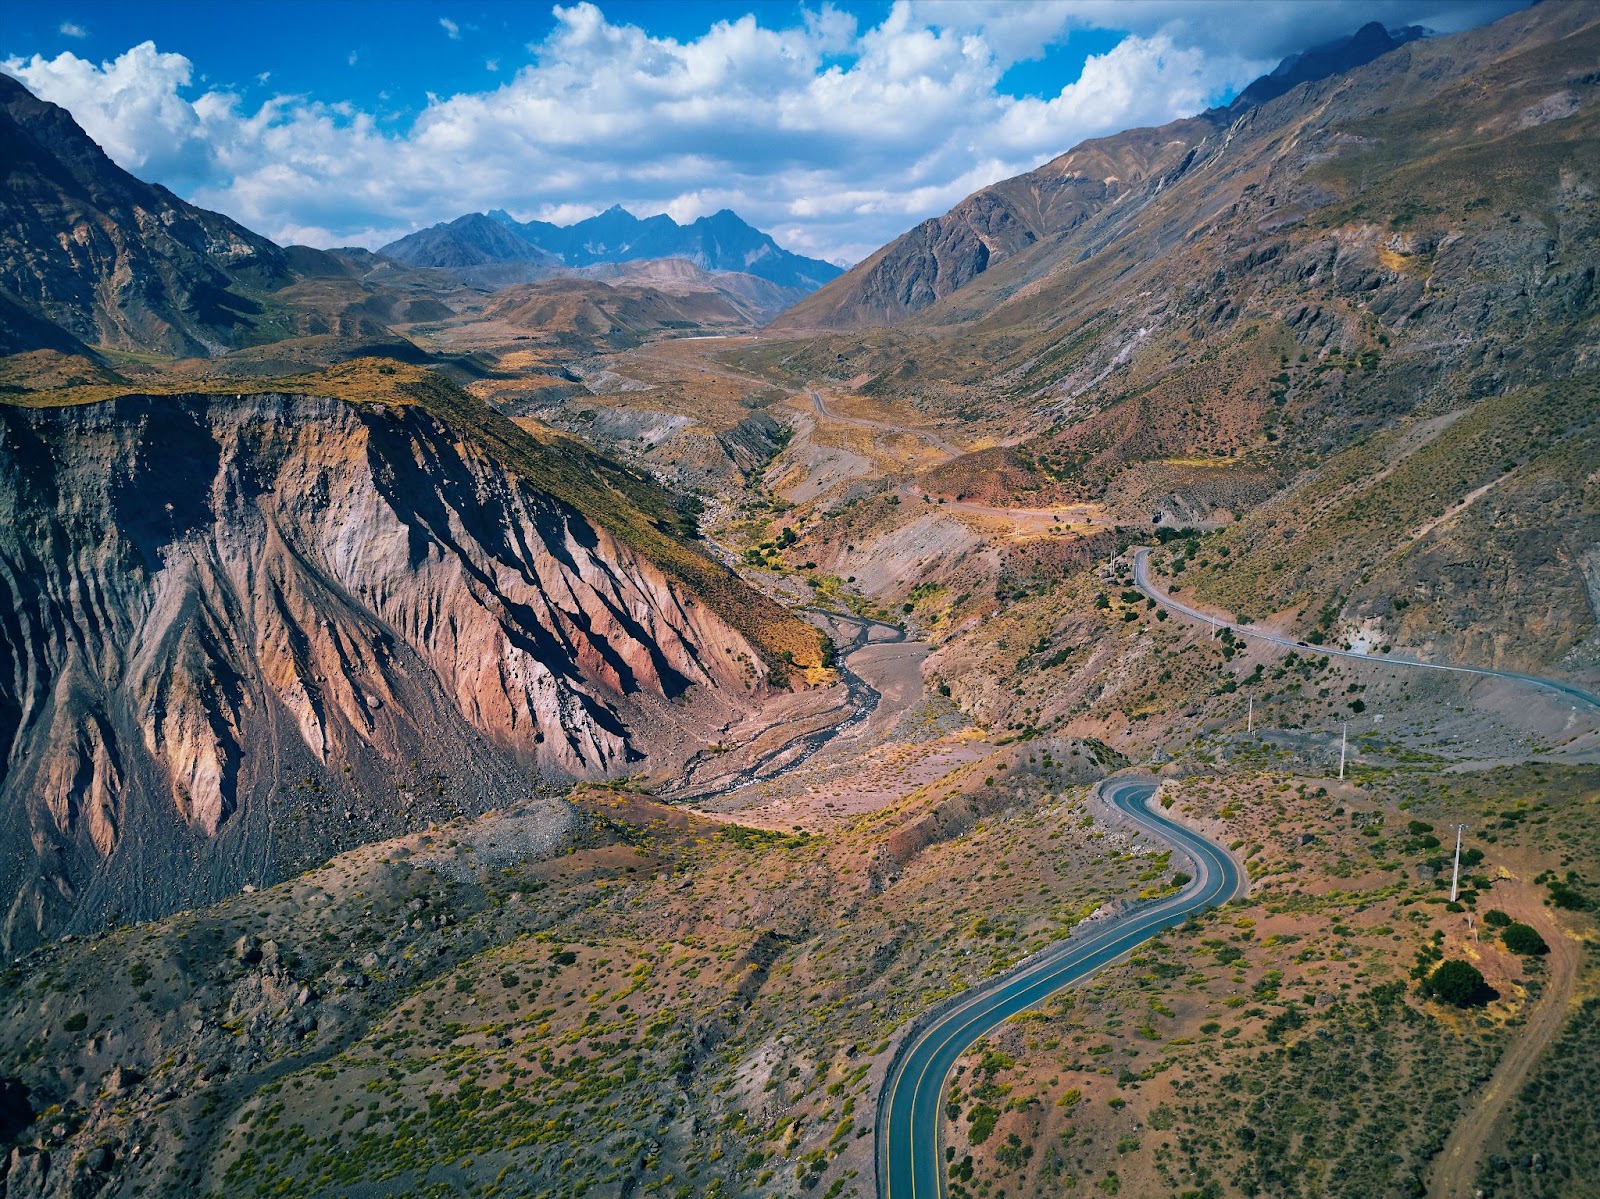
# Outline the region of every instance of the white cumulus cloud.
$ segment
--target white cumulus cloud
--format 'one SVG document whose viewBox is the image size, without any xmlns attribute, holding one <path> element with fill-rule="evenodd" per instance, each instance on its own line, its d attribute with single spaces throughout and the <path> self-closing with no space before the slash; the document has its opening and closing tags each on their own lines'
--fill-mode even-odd
<svg viewBox="0 0 1600 1199">
<path fill-rule="evenodd" d="M 1096 0 L 1024 0 L 1002 5 L 964 0 L 898 0 L 876 26 L 825 3 L 780 28 L 766 23 L 770 9 L 714 22 L 698 37 L 681 41 L 608 19 L 599 5 L 585 1 L 554 8 L 555 24 L 518 65 L 504 46 L 493 89 L 430 98 L 409 126 L 396 129 L 371 111 L 284 94 L 255 105 L 225 87 L 196 91 L 191 61 L 146 42 L 100 64 L 71 54 L 7 60 L 3 67 L 39 95 L 66 107 L 119 164 L 281 241 L 377 246 L 406 232 L 471 211 L 504 207 L 519 216 L 568 221 L 619 202 L 642 215 L 665 211 L 683 220 L 728 206 L 800 253 L 852 261 L 989 182 L 1025 171 L 1086 138 L 1193 114 L 1271 67 L 1282 54 L 1352 30 L 1363 19 L 1473 23 L 1512 7 L 1516 0 L 1371 0 L 1360 6 L 1329 0 L 1152 0 L 1132 5 Z M 1006 69 L 1089 27 L 1125 31 L 1124 37 L 1049 94 L 1016 98 L 998 90 Z M 453 39 L 462 27 L 442 16 L 439 25 Z"/>
<path fill-rule="evenodd" d="M 142 176 L 182 189 L 212 177 L 214 149 L 195 104 L 178 94 L 192 81 L 192 63 L 180 54 L 159 52 L 153 43 L 145 41 L 109 62 L 96 64 L 67 51 L 50 60 L 37 55 L 26 61 L 13 59 L 4 64 L 6 71 L 22 81 L 37 95 L 65 107 L 115 162 Z"/>
</svg>

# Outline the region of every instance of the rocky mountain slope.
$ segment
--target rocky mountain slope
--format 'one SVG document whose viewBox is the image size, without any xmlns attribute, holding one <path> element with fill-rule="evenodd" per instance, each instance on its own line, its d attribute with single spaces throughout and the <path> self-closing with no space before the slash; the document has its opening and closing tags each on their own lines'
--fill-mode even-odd
<svg viewBox="0 0 1600 1199">
<path fill-rule="evenodd" d="M 350 404 L 307 394 L 134 396 L 65 408 L 0 408 L 4 527 L 0 543 L 0 742 L 4 747 L 3 945 L 8 951 L 66 927 L 92 927 L 107 917 L 143 918 L 276 877 L 343 844 L 433 812 L 481 809 L 550 779 L 603 776 L 670 764 L 765 693 L 782 645 L 803 659 L 816 639 L 688 548 L 644 520 L 625 494 L 607 490 L 602 464 L 569 462 L 505 420 L 472 414 L 465 396 L 453 425 L 423 404 Z"/>
<path fill-rule="evenodd" d="M 1224 161 L 1231 166 L 1264 143 L 1275 142 L 1290 122 L 1314 113 L 1317 124 L 1360 107 L 1375 108 L 1372 85 L 1356 84 L 1341 106 L 1322 112 L 1330 92 L 1350 92 L 1345 75 L 1409 44 L 1419 66 L 1453 55 L 1413 44 L 1423 31 L 1411 27 L 1392 34 L 1374 22 L 1343 41 L 1295 55 L 1242 91 L 1233 104 L 1157 128 L 1136 129 L 1085 142 L 1029 173 L 980 189 L 943 216 L 928 220 L 886 246 L 774 322 L 775 329 L 847 329 L 898 324 L 1010 260 L 1010 269 L 986 296 L 948 310 L 940 324 L 967 319 L 1047 274 L 1067 271 L 1121 239 L 1147 235 L 1146 207 L 1183 208 L 1185 216 L 1202 221 L 1192 232 L 1205 233 L 1205 215 L 1214 215 L 1214 195 L 1195 208 L 1197 180 L 1209 190 Z M 1444 66 L 1440 81 L 1478 64 L 1470 51 L 1468 61 Z M 1396 56 L 1387 69 L 1368 76 L 1374 83 L 1408 67 Z M 1293 90 L 1300 97 L 1260 114 L 1254 110 Z M 1336 82 L 1318 89 L 1317 82 L 1331 78 Z"/>
<path fill-rule="evenodd" d="M 769 235 L 750 226 L 728 209 L 682 226 L 665 214 L 639 219 L 617 205 L 604 212 L 565 227 L 542 221 L 519 222 L 503 211 L 468 215 L 409 235 L 383 247 L 379 252 L 409 265 L 435 267 L 480 267 L 496 261 L 545 265 L 555 260 L 576 267 L 662 258 L 684 258 L 707 271 L 732 271 L 755 276 L 780 286 L 810 291 L 841 275 L 840 268 L 784 250 Z"/>
<path fill-rule="evenodd" d="M 1209 115 L 1152 130 L 1138 130 L 1083 144 L 1029 174 L 995 184 L 969 196 L 943 217 L 927 220 L 857 265 L 849 273 L 803 300 L 772 323 L 773 331 L 833 330 L 897 324 L 959 290 L 1002 263 L 1044 243 L 1052 256 L 1059 256 L 1058 242 L 1097 212 L 1113 204 L 1128 191 L 1171 173 L 1184 161 L 1194 143 L 1215 132 L 1215 118 Z"/>
<path fill-rule="evenodd" d="M 0 74 L 0 158 L 4 163 L 4 184 L 0 193 L 0 286 L 9 301 L 87 344 L 158 350 L 175 355 L 209 354 L 253 339 L 263 308 L 249 293 L 271 290 L 294 278 L 282 249 L 225 217 L 191 206 L 163 188 L 142 182 L 113 164 L 60 107 L 39 100 L 11 77 Z"/>
<path fill-rule="evenodd" d="M 1147 612 L 1114 603 L 1125 567 L 1091 569 L 1071 552 L 1089 533 L 1127 545 L 1174 525 L 1193 530 L 1170 557 L 1176 583 L 1217 607 L 1333 644 L 1352 639 L 1427 658 L 1554 674 L 1591 688 L 1600 676 L 1600 617 L 1592 563 L 1600 501 L 1594 490 L 1596 247 L 1600 242 L 1600 22 L 1583 6 L 1542 5 L 1455 37 L 1410 42 L 1345 75 L 1300 85 L 1215 127 L 1208 118 L 1092 143 L 1039 172 L 979 194 L 1003 213 L 1040 212 L 1139 173 L 1137 184 L 1078 210 L 1071 228 L 1029 241 L 1022 222 L 994 218 L 1013 250 L 891 327 L 765 342 L 735 359 L 777 377 L 815 381 L 976 449 L 877 484 L 859 476 L 819 505 L 792 557 L 869 586 L 873 600 L 913 610 L 946 644 L 929 666 L 981 720 L 1024 707 L 1010 722 L 1103 735 L 1131 753 L 1168 735 L 1161 713 L 1221 714 L 1246 675 L 1202 681 L 1142 656 L 1176 652 Z M 975 526 L 1020 506 L 1099 527 L 996 534 Z M 846 294 L 842 282 L 809 298 L 780 325 Z M 1318 719 L 1278 686 L 1288 720 Z M 890 550 L 907 560 L 891 573 L 874 564 Z M 1001 562 L 983 581 L 972 562 Z M 933 278 L 937 255 L 917 259 Z"/>
</svg>

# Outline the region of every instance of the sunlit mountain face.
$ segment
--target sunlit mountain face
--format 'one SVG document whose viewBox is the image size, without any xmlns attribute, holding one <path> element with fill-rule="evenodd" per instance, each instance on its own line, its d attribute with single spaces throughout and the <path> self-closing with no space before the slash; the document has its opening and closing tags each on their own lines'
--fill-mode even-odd
<svg viewBox="0 0 1600 1199">
<path fill-rule="evenodd" d="M 629 6 L 485 9 L 12 5 L 0 33 L 0 1180 L 0 1198 L 146 1195 L 911 1196 L 1578 1196 L 1600 1167 L 1590 1130 L 1600 728 L 1595 322 L 1597 14 L 1583 5 L 1381 1 L 1332 4 Z"/>
</svg>

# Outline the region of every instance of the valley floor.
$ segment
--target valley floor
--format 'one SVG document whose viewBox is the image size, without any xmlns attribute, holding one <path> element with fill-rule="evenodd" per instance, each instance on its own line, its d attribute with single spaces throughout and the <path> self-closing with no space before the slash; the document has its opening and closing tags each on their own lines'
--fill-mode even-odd
<svg viewBox="0 0 1600 1199">
<path fill-rule="evenodd" d="M 811 389 L 773 397 L 710 341 L 629 352 L 604 367 L 630 398 L 607 445 L 646 469 L 724 472 L 701 517 L 712 551 L 830 637 L 837 660 L 722 727 L 681 772 L 588 786 L 371 844 L 282 883 L 165 920 L 45 947 L 7 969 L 0 1021 L 0 1073 L 23 1089 L 35 1130 L 6 1163 L 6 1195 L 199 1195 L 866 1196 L 875 1193 L 875 1108 L 888 1065 L 916 1018 L 1094 922 L 1179 891 L 1185 862 L 1094 799 L 1092 784 L 1138 758 L 1160 769 L 1160 802 L 1244 863 L 1249 895 L 1191 919 L 990 1032 L 955 1063 L 939 1128 L 951 1198 L 1063 1194 L 1366 1196 L 1393 1193 L 1548 1195 L 1518 1151 L 1581 1083 L 1553 1074 L 1548 1045 L 1571 1035 L 1589 992 L 1600 876 L 1594 730 L 1549 699 L 1530 702 L 1514 679 L 1439 680 L 1405 689 L 1385 661 L 1336 661 L 1161 616 L 1126 548 L 1127 515 L 1101 503 L 1008 500 L 936 485 L 962 449 L 954 430 L 891 404 Z M 1494 998 L 1474 1013 L 1425 1000 L 1416 984 L 1447 956 L 1477 964 Z M 774 406 L 786 430 L 740 470 L 708 447 Z M 1460 904 L 1443 895 L 1443 831 L 1464 819 L 1477 851 Z M 1507 951 L 1480 916 L 1493 907 L 1537 928 L 1552 951 L 1527 958 Z M 1336 717 L 1361 695 L 1389 716 L 1352 737 L 1347 779 L 1337 779 Z M 1540 1164 L 1539 1179 L 1581 1179 L 1600 1153 L 1580 1137 Z M 1227 680 L 1285 680 L 1246 722 Z M 613 402 L 599 396 L 543 410 L 554 423 Z M 726 391 L 695 410 L 693 380 L 705 377 Z M 1584 902 L 1552 909 L 1552 879 Z"/>
</svg>

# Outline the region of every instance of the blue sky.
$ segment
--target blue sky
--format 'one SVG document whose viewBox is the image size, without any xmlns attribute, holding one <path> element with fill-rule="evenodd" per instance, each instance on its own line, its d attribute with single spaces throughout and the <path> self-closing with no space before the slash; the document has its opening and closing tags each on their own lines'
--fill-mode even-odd
<svg viewBox="0 0 1600 1199">
<path fill-rule="evenodd" d="M 1033 167 L 1085 138 L 1172 119 L 1226 100 L 1285 55 L 1351 31 L 1369 19 L 1450 31 L 1495 19 L 1521 0 L 913 0 L 860 3 L 494 3 L 238 0 L 227 3 L 96 3 L 11 0 L 0 11 L 0 65 L 45 98 L 64 105 L 121 165 L 281 241 L 371 245 L 465 212 L 503 206 L 519 216 L 571 220 L 620 202 L 641 214 L 665 210 L 681 220 L 729 206 L 798 252 L 851 261 L 982 185 Z"/>
<path fill-rule="evenodd" d="M 397 122 L 412 118 L 426 106 L 429 94 L 449 95 L 492 87 L 533 58 L 527 43 L 542 41 L 557 24 L 551 5 L 378 3 L 362 0 L 231 0 L 227 3 L 62 4 L 14 0 L 1 22 L 0 58 L 71 52 L 99 62 L 148 39 L 195 62 L 197 84 L 229 88 L 264 100 L 276 92 L 302 93 L 330 102 L 348 101 Z M 803 23 L 806 6 L 789 2 L 731 5 L 723 0 L 629 2 L 600 5 L 611 23 L 640 25 L 656 36 L 689 42 L 718 21 L 750 12 L 772 27 Z M 1016 96 L 1052 94 L 1078 75 L 1088 54 L 1109 51 L 1124 35 L 1114 30 L 1086 29 L 1007 69 L 999 90 Z M 864 26 L 877 25 L 891 11 L 891 0 L 841 5 Z"/>
</svg>

